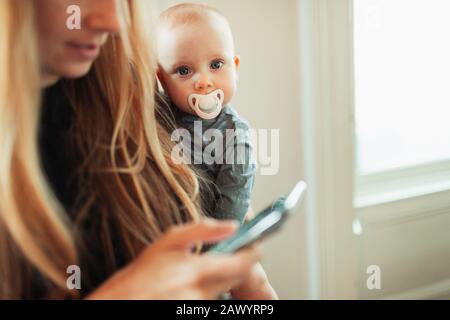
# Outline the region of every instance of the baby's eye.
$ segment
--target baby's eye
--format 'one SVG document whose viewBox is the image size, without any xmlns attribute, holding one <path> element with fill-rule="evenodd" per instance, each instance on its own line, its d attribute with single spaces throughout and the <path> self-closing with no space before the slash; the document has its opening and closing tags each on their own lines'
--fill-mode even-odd
<svg viewBox="0 0 450 320">
<path fill-rule="evenodd" d="M 185 76 L 189 74 L 190 73 L 190 69 L 188 67 L 184 66 L 180 67 L 176 69 L 176 73 L 177 73 L 182 76 Z"/>
<path fill-rule="evenodd" d="M 224 63 L 222 61 L 218 60 L 214 61 L 213 61 L 210 66 L 211 69 L 218 69 L 222 68 L 222 67 Z"/>
</svg>

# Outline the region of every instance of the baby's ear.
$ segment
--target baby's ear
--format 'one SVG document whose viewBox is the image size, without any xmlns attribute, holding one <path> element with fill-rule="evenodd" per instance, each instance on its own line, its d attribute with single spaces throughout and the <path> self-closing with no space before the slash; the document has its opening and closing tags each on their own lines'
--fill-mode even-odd
<svg viewBox="0 0 450 320">
<path fill-rule="evenodd" d="M 235 55 L 234 59 L 234 63 L 236 72 L 236 79 L 239 79 L 240 62 L 240 57 L 239 55 Z"/>
<path fill-rule="evenodd" d="M 158 64 L 157 70 L 156 68 L 156 73 L 157 79 L 159 82 L 163 90 L 164 86 L 164 83 L 162 74 L 162 70 L 160 66 Z"/>
<path fill-rule="evenodd" d="M 158 64 L 156 71 L 156 73 L 157 79 L 161 82 L 162 80 L 162 75 L 161 68 Z"/>
<path fill-rule="evenodd" d="M 237 72 L 239 72 L 240 66 L 240 57 L 239 55 L 235 55 L 234 60 L 234 64 Z"/>
</svg>

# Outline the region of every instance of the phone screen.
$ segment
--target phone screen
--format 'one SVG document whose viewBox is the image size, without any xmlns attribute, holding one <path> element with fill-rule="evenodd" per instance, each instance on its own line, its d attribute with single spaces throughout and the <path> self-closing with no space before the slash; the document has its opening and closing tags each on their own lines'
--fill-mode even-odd
<svg viewBox="0 0 450 320">
<path fill-rule="evenodd" d="M 207 253 L 233 253 L 259 240 L 278 229 L 293 210 L 300 202 L 306 190 L 306 184 L 302 181 L 300 181 L 287 197 L 280 197 L 264 210 L 257 215 L 256 217 L 240 227 L 236 234 L 230 238 L 223 241 L 211 248 Z"/>
</svg>

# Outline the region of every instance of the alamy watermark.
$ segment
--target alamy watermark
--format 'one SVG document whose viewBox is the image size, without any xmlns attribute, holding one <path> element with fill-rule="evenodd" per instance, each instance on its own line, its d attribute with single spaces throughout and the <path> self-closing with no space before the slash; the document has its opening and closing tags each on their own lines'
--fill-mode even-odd
<svg viewBox="0 0 450 320">
<path fill-rule="evenodd" d="M 369 267 L 368 265 L 366 272 L 369 276 L 367 279 L 366 283 L 367 289 L 372 290 L 380 290 L 381 288 L 381 268 L 377 265 L 370 265 Z"/>
<path fill-rule="evenodd" d="M 68 5 L 66 12 L 69 16 L 67 19 L 66 23 L 66 27 L 70 30 L 80 30 L 81 28 L 81 8 L 77 5 L 70 5 L 69 7 Z"/>
<path fill-rule="evenodd" d="M 240 164 L 244 165 L 252 163 L 256 164 L 260 171 L 260 174 L 266 176 L 275 175 L 279 172 L 280 148 L 280 137 L 279 129 L 252 129 L 248 130 L 236 129 L 228 129 L 224 131 L 219 129 L 210 129 L 202 133 L 202 121 L 194 121 L 194 132 L 192 137 L 188 130 L 184 129 L 177 129 L 172 134 L 172 141 L 177 143 L 172 152 L 172 161 L 177 164 L 183 163 L 192 164 Z M 66 13 L 69 15 L 66 21 L 66 27 L 70 30 L 77 30 L 81 29 L 81 8 L 77 5 L 71 5 L 67 7 Z"/>
<path fill-rule="evenodd" d="M 381 268 L 377 265 L 371 265 L 367 267 L 366 272 L 369 275 L 366 281 L 366 285 L 367 289 L 372 290 L 381 290 Z M 66 281 L 66 285 L 69 290 L 81 290 L 81 268 L 77 265 L 71 265 L 67 267 L 66 273 L 69 275 Z"/>
<path fill-rule="evenodd" d="M 238 129 L 209 129 L 203 132 L 202 121 L 194 121 L 194 125 L 193 132 L 182 128 L 174 130 L 171 136 L 171 140 L 176 143 L 171 153 L 172 161 L 177 164 L 183 163 L 196 165 L 201 164 L 211 165 L 234 164 L 244 165 L 254 163 L 259 167 L 261 175 L 275 175 L 279 172 L 280 150 L 280 129 L 252 129 L 248 130 Z"/>
<path fill-rule="evenodd" d="M 81 290 L 81 268 L 77 265 L 71 265 L 67 267 L 66 273 L 69 274 L 69 275 L 66 281 L 66 285 L 69 290 Z"/>
</svg>

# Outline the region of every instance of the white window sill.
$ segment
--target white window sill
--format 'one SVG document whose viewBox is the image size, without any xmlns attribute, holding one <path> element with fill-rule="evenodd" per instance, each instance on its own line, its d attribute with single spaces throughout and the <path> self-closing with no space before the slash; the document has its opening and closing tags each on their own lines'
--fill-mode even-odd
<svg viewBox="0 0 450 320">
<path fill-rule="evenodd" d="M 359 209 L 416 198 L 428 195 L 441 193 L 450 190 L 450 161 L 443 161 L 432 163 L 409 168 L 405 168 L 374 174 L 358 177 L 355 185 L 356 195 L 354 199 L 354 208 Z"/>
</svg>

